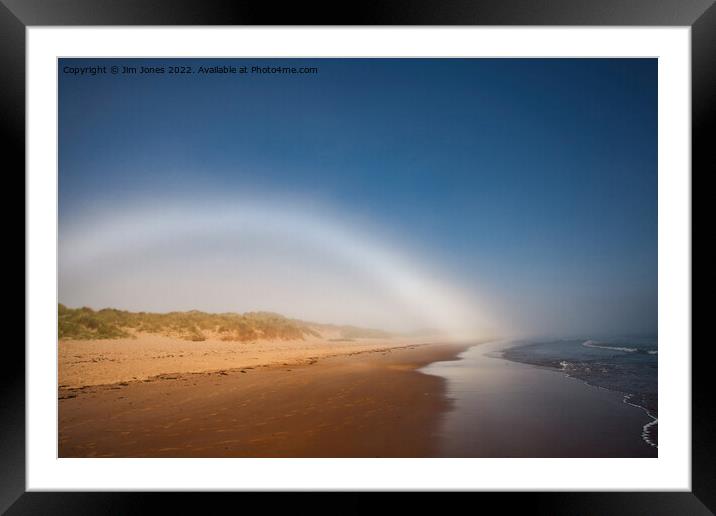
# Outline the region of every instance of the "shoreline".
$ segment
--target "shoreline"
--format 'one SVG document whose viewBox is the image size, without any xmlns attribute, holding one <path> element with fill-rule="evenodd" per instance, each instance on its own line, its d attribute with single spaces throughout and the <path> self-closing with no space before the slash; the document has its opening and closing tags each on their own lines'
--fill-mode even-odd
<svg viewBox="0 0 716 516">
<path fill-rule="evenodd" d="M 636 394 L 603 386 L 594 384 L 584 379 L 564 371 L 564 370 L 548 364 L 517 359 L 512 357 L 505 356 L 504 350 L 495 353 L 493 357 L 508 361 L 527 365 L 558 373 L 572 380 L 578 381 L 592 388 L 602 390 L 620 395 L 624 404 L 637 408 L 644 412 L 650 420 L 642 426 L 640 435 L 643 441 L 648 445 L 654 448 L 658 449 L 658 442 L 654 442 L 651 430 L 651 428 L 656 426 L 655 430 L 658 432 L 658 416 L 654 415 L 649 407 L 632 401 Z M 612 347 L 591 345 L 590 347 L 594 347 L 617 350 L 626 350 L 631 348 L 618 348 Z M 521 346 L 518 343 L 517 347 Z"/>
<path fill-rule="evenodd" d="M 446 380 L 423 373 L 420 369 L 434 362 L 452 360 L 475 344 L 416 343 L 392 347 L 321 356 L 307 363 L 269 364 L 211 371 L 164 374 L 146 379 L 72 388 L 64 387 L 58 390 L 59 439 L 59 457 L 428 457 L 436 455 L 436 436 L 443 414 L 451 408 L 452 402 L 446 395 Z"/>
<path fill-rule="evenodd" d="M 624 394 L 623 402 L 628 405 L 638 408 L 644 411 L 652 420 L 643 426 L 641 436 L 644 441 L 651 446 L 658 449 L 658 443 L 655 443 L 652 439 L 651 428 L 657 425 L 656 429 L 658 433 L 658 417 L 654 416 L 649 409 L 640 405 L 631 402 L 630 400 L 633 395 L 628 393 L 627 394 L 621 393 Z"/>
<path fill-rule="evenodd" d="M 446 414 L 440 432 L 441 447 L 440 456 L 451 457 L 657 457 L 659 449 L 645 442 L 639 432 L 651 417 L 625 404 L 623 393 L 597 386 L 566 375 L 554 368 L 503 358 L 499 352 L 510 343 L 504 341 L 488 343 L 465 351 L 460 365 L 449 362 L 431 364 L 425 373 L 448 379 L 448 395 L 453 398 L 454 409 Z"/>
</svg>

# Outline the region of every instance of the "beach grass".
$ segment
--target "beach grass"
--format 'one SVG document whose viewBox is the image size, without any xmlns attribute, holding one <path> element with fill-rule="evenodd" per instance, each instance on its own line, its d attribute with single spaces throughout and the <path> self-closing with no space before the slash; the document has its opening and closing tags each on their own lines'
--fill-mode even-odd
<svg viewBox="0 0 716 516">
<path fill-rule="evenodd" d="M 302 339 L 307 336 L 319 336 L 317 332 L 306 323 L 269 312 L 229 313 L 208 313 L 194 310 L 183 312 L 178 311 L 165 313 L 132 312 L 110 308 L 95 310 L 87 307 L 71 308 L 59 303 L 58 310 L 58 333 L 61 340 L 74 339 L 79 340 L 112 339 L 132 337 L 139 332 L 169 336 L 191 341 L 205 341 L 209 336 L 228 341 L 247 341 L 259 339 L 278 339 L 285 340 Z"/>
</svg>

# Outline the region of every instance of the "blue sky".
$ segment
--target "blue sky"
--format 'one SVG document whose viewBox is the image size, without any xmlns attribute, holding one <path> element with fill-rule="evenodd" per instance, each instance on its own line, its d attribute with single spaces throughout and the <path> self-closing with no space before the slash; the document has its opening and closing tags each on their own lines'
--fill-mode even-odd
<svg viewBox="0 0 716 516">
<path fill-rule="evenodd" d="M 283 196 L 320 201 L 365 226 L 377 227 L 398 247 L 434 265 L 463 287 L 489 299 L 502 320 L 513 320 L 529 332 L 561 334 L 656 332 L 657 295 L 657 61 L 652 59 L 523 59 L 187 60 L 170 64 L 318 66 L 317 75 L 103 75 L 78 77 L 62 73 L 63 66 L 111 65 L 168 66 L 169 60 L 60 60 L 59 86 L 60 180 L 60 225 L 80 228 L 95 210 L 142 198 L 158 203 L 190 198 Z M 71 281 L 61 277 L 61 293 L 73 299 Z"/>
</svg>

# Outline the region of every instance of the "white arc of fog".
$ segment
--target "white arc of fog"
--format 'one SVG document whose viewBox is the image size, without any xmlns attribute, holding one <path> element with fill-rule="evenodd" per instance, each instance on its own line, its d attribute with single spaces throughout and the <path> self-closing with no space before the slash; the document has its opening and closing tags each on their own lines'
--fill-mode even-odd
<svg viewBox="0 0 716 516">
<path fill-rule="evenodd" d="M 139 253 L 157 243 L 169 239 L 178 240 L 210 235 L 228 239 L 236 239 L 248 234 L 297 239 L 358 267 L 374 277 L 413 312 L 432 327 L 454 338 L 468 338 L 477 336 L 488 322 L 483 319 L 485 315 L 476 302 L 455 289 L 434 279 L 435 275 L 420 268 L 414 262 L 392 248 L 389 242 L 380 242 L 363 230 L 338 223 L 330 213 L 320 217 L 314 212 L 278 203 L 236 202 L 215 202 L 210 205 L 186 203 L 164 206 L 133 208 L 129 210 L 114 210 L 83 219 L 82 223 L 70 223 L 60 228 L 60 270 L 70 274 L 80 274 L 85 267 L 115 253 Z"/>
</svg>

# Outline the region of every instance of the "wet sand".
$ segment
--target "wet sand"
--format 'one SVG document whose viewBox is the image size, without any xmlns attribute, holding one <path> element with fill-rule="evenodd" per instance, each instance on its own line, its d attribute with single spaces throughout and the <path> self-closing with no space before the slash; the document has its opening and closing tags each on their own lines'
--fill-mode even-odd
<svg viewBox="0 0 716 516">
<path fill-rule="evenodd" d="M 208 372 L 163 374 L 146 379 L 77 388 L 59 388 L 59 457 L 424 457 L 439 454 L 436 435 L 443 414 L 451 408 L 451 402 L 445 395 L 445 379 L 420 373 L 417 369 L 432 362 L 453 359 L 468 346 L 441 344 L 420 344 L 376 350 L 361 350 L 338 356 L 327 356 L 289 365 L 268 364 Z"/>
<path fill-rule="evenodd" d="M 640 408 L 624 403 L 623 394 L 591 386 L 551 369 L 500 359 L 498 351 L 505 347 L 505 343 L 490 343 L 474 347 L 463 353 L 460 360 L 434 363 L 422 370 L 448 381 L 447 394 L 454 401 L 453 410 L 446 414 L 438 432 L 439 446 L 438 455 L 448 457 L 657 457 L 658 449 L 647 444 L 641 437 L 642 427 L 652 419 Z"/>
</svg>

